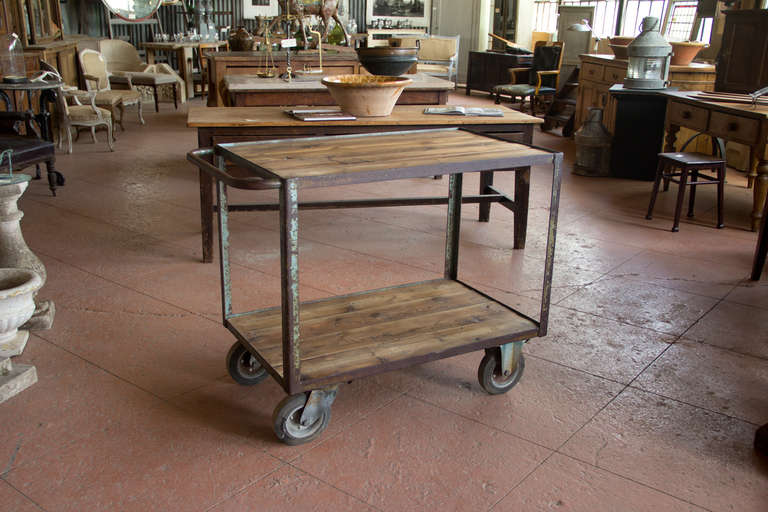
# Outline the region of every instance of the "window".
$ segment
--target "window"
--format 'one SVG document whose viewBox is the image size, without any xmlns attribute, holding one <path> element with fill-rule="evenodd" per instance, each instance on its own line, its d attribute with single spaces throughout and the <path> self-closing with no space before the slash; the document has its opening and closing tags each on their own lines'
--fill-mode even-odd
<svg viewBox="0 0 768 512">
<path fill-rule="evenodd" d="M 602 38 L 612 36 L 616 34 L 632 36 L 637 34 L 643 18 L 649 16 L 658 17 L 663 23 L 665 12 L 670 16 L 664 35 L 669 41 L 683 41 L 689 39 L 696 17 L 697 0 L 539 0 L 535 0 L 534 18 L 534 31 L 555 32 L 557 27 L 557 10 L 560 5 L 595 6 L 593 30 L 595 35 Z M 701 22 L 698 41 L 710 42 L 712 18 L 697 19 Z M 623 16 L 619 16 L 619 9 L 623 3 Z M 621 25 L 617 32 L 616 28 L 621 17 Z"/>
</svg>

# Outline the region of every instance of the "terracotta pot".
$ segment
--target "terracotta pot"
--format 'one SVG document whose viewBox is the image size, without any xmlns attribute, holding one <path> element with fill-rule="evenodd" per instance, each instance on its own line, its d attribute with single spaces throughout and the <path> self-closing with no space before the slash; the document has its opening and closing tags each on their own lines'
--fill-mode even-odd
<svg viewBox="0 0 768 512">
<path fill-rule="evenodd" d="M 620 45 L 625 46 L 627 45 L 635 39 L 635 37 L 627 36 L 616 36 L 612 37 L 609 37 L 610 44 L 615 45 Z"/>
<path fill-rule="evenodd" d="M 617 59 L 621 59 L 626 60 L 628 59 L 628 45 L 623 45 L 609 44 L 610 47 L 614 54 Z"/>
<path fill-rule="evenodd" d="M 321 82 L 327 87 L 331 95 L 344 112 L 359 117 L 381 117 L 390 115 L 397 100 L 406 86 L 411 83 L 412 79 L 393 76 L 365 75 L 338 75 L 324 77 Z"/>
<path fill-rule="evenodd" d="M 228 42 L 231 51 L 251 51 L 253 48 L 253 44 L 254 40 L 252 35 L 242 26 L 237 29 L 237 31 L 230 35 Z"/>
<path fill-rule="evenodd" d="M 670 63 L 672 65 L 686 66 L 690 64 L 699 52 L 702 49 L 708 46 L 707 44 L 699 42 L 670 42 L 673 53 Z"/>
</svg>

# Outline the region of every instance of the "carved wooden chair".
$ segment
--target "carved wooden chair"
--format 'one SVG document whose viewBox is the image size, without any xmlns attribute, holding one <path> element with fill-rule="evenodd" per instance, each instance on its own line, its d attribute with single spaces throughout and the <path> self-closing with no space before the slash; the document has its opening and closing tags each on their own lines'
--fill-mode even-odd
<svg viewBox="0 0 768 512">
<path fill-rule="evenodd" d="M 503 95 L 512 96 L 513 103 L 520 96 L 520 110 L 523 111 L 525 99 L 530 97 L 531 114 L 535 114 L 537 103 L 550 104 L 557 90 L 564 51 L 564 44 L 560 41 L 555 42 L 537 41 L 534 49 L 532 66 L 528 68 L 509 68 L 511 83 L 498 85 L 492 89 L 495 96 L 495 103 L 499 104 Z"/>
<path fill-rule="evenodd" d="M 100 53 L 90 49 L 84 49 L 78 55 L 87 91 L 95 92 L 94 101 L 97 107 L 109 110 L 113 117 L 113 122 L 117 122 L 124 131 L 123 120 L 126 106 L 136 106 L 140 124 L 145 124 L 142 109 L 141 93 L 134 88 L 130 77 L 112 77 L 108 71 L 104 59 Z M 115 119 L 116 110 L 120 112 L 119 120 Z M 113 89 L 113 84 L 117 85 L 121 88 Z"/>
<path fill-rule="evenodd" d="M 90 91 L 60 91 L 57 96 L 56 117 L 59 135 L 58 140 L 59 148 L 64 149 L 65 141 L 67 153 L 71 154 L 73 150 L 72 137 L 72 129 L 76 128 L 78 139 L 81 127 L 90 131 L 93 142 L 96 143 L 95 130 L 103 126 L 107 132 L 107 144 L 110 151 L 114 151 L 113 144 L 112 116 L 110 111 L 96 106 L 95 101 L 96 92 Z M 73 105 L 68 104 L 68 99 L 72 101 Z"/>
</svg>

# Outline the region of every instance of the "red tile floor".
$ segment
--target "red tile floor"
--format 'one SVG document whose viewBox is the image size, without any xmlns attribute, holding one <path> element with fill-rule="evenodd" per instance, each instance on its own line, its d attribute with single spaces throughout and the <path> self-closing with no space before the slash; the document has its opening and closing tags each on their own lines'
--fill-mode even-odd
<svg viewBox="0 0 768 512">
<path fill-rule="evenodd" d="M 752 199 L 742 174 L 729 172 L 725 230 L 714 229 L 714 190 L 700 190 L 696 219 L 685 219 L 678 233 L 670 233 L 673 192 L 662 195 L 653 222 L 644 219 L 651 183 L 572 176 L 573 141 L 536 131 L 536 143 L 566 152 L 550 335 L 526 344 L 527 370 L 520 384 L 505 396 L 490 396 L 481 391 L 475 377 L 480 354 L 474 353 L 342 386 L 328 431 L 312 444 L 292 448 L 278 443 L 270 428 L 271 413 L 284 392 L 271 380 L 249 389 L 232 383 L 223 362 L 233 338 L 220 324 L 218 266 L 200 264 L 197 172 L 183 158 L 197 138 L 185 125 L 185 107 L 174 112 L 165 104 L 160 114 L 148 113 L 145 128 L 129 120 L 112 153 L 85 140 L 57 160 L 68 181 L 54 199 L 43 181 L 33 182 L 21 203 L 25 238 L 48 267 L 48 281 L 40 296 L 55 300 L 58 312 L 53 330 L 35 333 L 19 361 L 36 365 L 40 382 L 0 407 L 0 509 L 4 511 L 164 511 L 405 510 L 768 511 L 768 464 L 752 451 L 753 432 L 768 416 L 768 283 L 747 281 L 756 235 L 747 230 Z M 439 276 L 442 263 L 444 208 L 427 206 L 411 208 L 304 212 L 301 216 L 301 295 L 303 300 Z M 547 169 L 534 168 L 528 249 L 511 250 L 511 213 L 494 206 L 490 224 L 476 222 L 476 208 L 465 207 L 461 252 L 461 276 L 525 311 L 536 312 L 547 209 Z M 232 228 L 236 306 L 252 308 L 279 304 L 278 232 L 276 214 L 236 214 Z M 447 181 L 409 180 L 313 191 L 306 198 L 443 194 Z M 465 104 L 469 99 L 458 93 L 451 101 Z M 512 188 L 509 178 L 499 179 L 502 188 Z"/>
</svg>

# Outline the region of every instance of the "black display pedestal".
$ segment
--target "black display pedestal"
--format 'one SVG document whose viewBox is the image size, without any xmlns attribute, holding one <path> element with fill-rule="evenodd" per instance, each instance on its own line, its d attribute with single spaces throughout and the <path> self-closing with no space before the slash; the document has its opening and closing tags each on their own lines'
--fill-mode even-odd
<svg viewBox="0 0 768 512">
<path fill-rule="evenodd" d="M 616 109 L 614 131 L 611 152 L 611 172 L 615 177 L 650 181 L 654 181 L 658 160 L 657 154 L 662 151 L 664 136 L 667 98 L 664 92 L 672 89 L 655 90 L 627 89 L 621 84 L 610 87 L 610 94 L 616 99 Z"/>
</svg>

